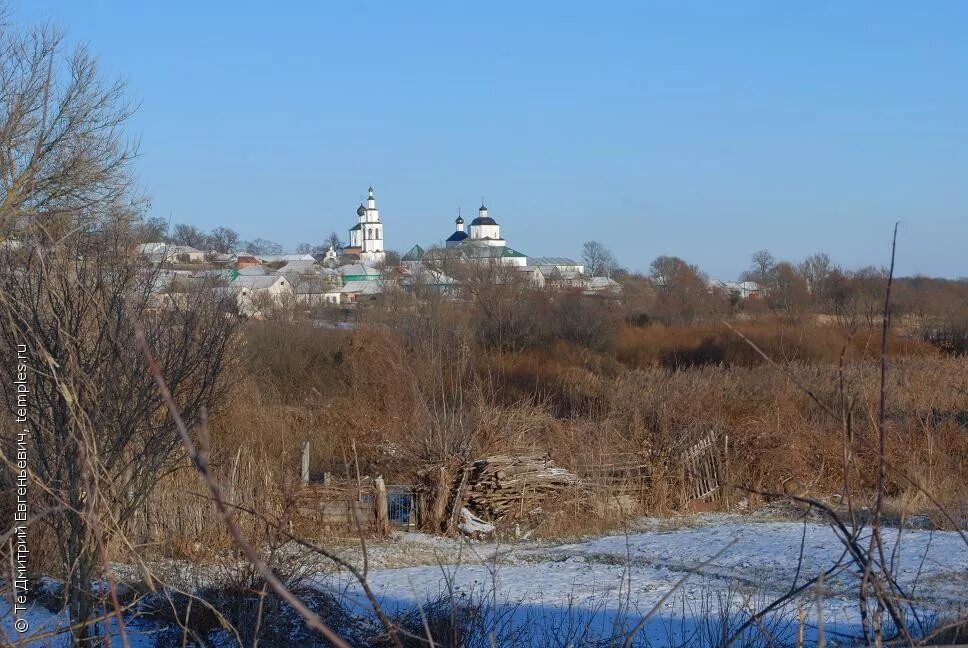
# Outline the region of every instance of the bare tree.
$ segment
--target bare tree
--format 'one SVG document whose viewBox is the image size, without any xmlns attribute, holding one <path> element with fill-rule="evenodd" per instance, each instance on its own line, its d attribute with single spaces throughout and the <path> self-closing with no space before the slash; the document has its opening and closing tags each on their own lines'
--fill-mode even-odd
<svg viewBox="0 0 968 648">
<path fill-rule="evenodd" d="M 25 34 L 18 34 L 5 29 L 0 38 L 0 237 L 10 235 L 13 229 L 29 221 L 74 226 L 79 218 L 95 218 L 120 199 L 131 200 L 130 180 L 125 171 L 137 149 L 123 137 L 120 128 L 131 113 L 131 106 L 124 100 L 122 83 L 104 83 L 94 60 L 82 46 L 66 53 L 62 34 L 48 26 Z"/>
<path fill-rule="evenodd" d="M 797 317 L 808 307 L 810 296 L 806 281 L 793 265 L 787 262 L 780 262 L 773 266 L 766 277 L 766 300 L 771 309 L 781 312 L 789 317 Z"/>
<path fill-rule="evenodd" d="M 462 261 L 452 265 L 446 273 L 459 281 L 463 293 L 471 298 L 474 311 L 473 324 L 476 338 L 484 347 L 510 351 L 518 351 L 536 347 L 546 342 L 554 330 L 550 318 L 550 305 L 547 294 L 534 288 L 524 276 L 512 266 L 504 265 L 497 261 Z"/>
<path fill-rule="evenodd" d="M 137 229 L 137 235 L 140 241 L 147 243 L 158 242 L 168 242 L 169 238 L 168 233 L 168 221 L 160 217 L 146 218 L 140 223 Z"/>
<path fill-rule="evenodd" d="M 143 321 L 148 341 L 185 417 L 194 422 L 217 402 L 233 346 L 233 326 L 209 288 L 165 298 L 157 291 L 159 270 L 149 268 L 132 250 L 134 238 L 124 219 L 53 240 L 42 229 L 31 227 L 17 231 L 23 246 L 0 254 L 0 346 L 6 354 L 25 344 L 31 397 L 26 406 L 28 450 L 40 508 L 63 506 L 65 512 L 50 519 L 68 589 L 68 611 L 77 644 L 85 641 L 97 599 L 90 587 L 104 561 L 104 547 L 111 538 L 124 537 L 125 526 L 161 476 L 171 469 L 179 442 L 170 418 L 157 415 L 163 404 L 135 343 L 130 316 Z M 5 378 L 12 382 L 11 364 L 5 363 Z M 16 406 L 5 392 L 6 406 Z"/>
<path fill-rule="evenodd" d="M 697 267 L 677 257 L 661 256 L 653 261 L 650 267 L 651 276 L 656 292 L 656 312 L 660 318 L 671 322 L 690 323 L 698 319 L 723 312 L 727 304 L 726 296 L 718 291 L 710 291 L 707 276 Z"/>
<path fill-rule="evenodd" d="M 282 246 L 277 243 L 264 239 L 258 238 L 245 243 L 245 250 L 248 254 L 261 255 L 277 255 L 282 253 Z"/>
<path fill-rule="evenodd" d="M 857 314 L 868 327 L 872 329 L 876 327 L 881 315 L 882 287 L 888 276 L 888 271 L 883 268 L 877 268 L 873 266 L 866 266 L 850 274 L 855 306 L 857 310 Z"/>
<path fill-rule="evenodd" d="M 616 309 L 603 308 L 598 298 L 586 297 L 577 291 L 562 293 L 557 297 L 554 312 L 555 316 L 556 332 L 559 337 L 599 351 L 608 349 L 614 341 L 621 323 L 621 313 Z"/>
<path fill-rule="evenodd" d="M 207 248 L 226 254 L 237 251 L 240 241 L 238 233 L 235 230 L 222 226 L 214 228 L 207 238 Z"/>
<path fill-rule="evenodd" d="M 189 224 L 176 224 L 173 230 L 171 238 L 171 242 L 178 245 L 182 245 L 204 250 L 207 246 L 209 237 L 203 231 L 197 227 Z"/>
<path fill-rule="evenodd" d="M 809 290 L 814 300 L 819 304 L 823 304 L 827 297 L 827 284 L 834 267 L 829 256 L 821 251 L 806 258 L 800 265 L 799 269 L 801 274 L 807 283 Z"/>
<path fill-rule="evenodd" d="M 296 249 L 296 253 L 301 254 L 311 254 L 315 246 L 309 243 L 303 242 L 297 245 Z"/>
<path fill-rule="evenodd" d="M 846 328 L 853 328 L 857 325 L 858 296 L 854 285 L 847 273 L 835 268 L 826 279 L 826 297 L 824 307 L 835 316 L 840 324 Z"/>
<path fill-rule="evenodd" d="M 582 257 L 586 268 L 586 272 L 593 276 L 610 276 L 617 266 L 616 259 L 610 250 L 602 243 L 595 241 L 586 241 L 583 245 Z"/>
<path fill-rule="evenodd" d="M 776 264 L 776 260 L 768 250 L 762 249 L 753 253 L 751 257 L 751 268 L 742 274 L 741 279 L 752 281 L 764 286 L 767 282 L 768 278 L 770 272 Z"/>
<path fill-rule="evenodd" d="M 191 421 L 218 399 L 220 380 L 233 347 L 232 324 L 220 311 L 211 291 L 200 292 L 162 310 L 156 272 L 133 253 L 142 233 L 128 165 L 136 151 L 121 131 L 130 111 L 120 83 L 105 83 L 84 47 L 66 52 L 61 34 L 47 27 L 21 35 L 5 29 L 0 39 L 0 236 L 20 243 L 0 247 L 0 354 L 23 356 L 24 378 L 32 397 L 22 404 L 4 389 L 3 403 L 23 414 L 25 435 L 15 441 L 24 444 L 30 460 L 29 472 L 31 505 L 52 512 L 44 521 L 56 541 L 62 573 L 67 582 L 67 611 L 74 645 L 88 645 L 97 605 L 106 603 L 91 583 L 107 568 L 107 540 L 123 539 L 126 522 L 170 463 L 178 440 L 135 342 L 128 314 L 144 320 L 149 340 Z M 3 363 L 2 375 L 7 385 L 19 378 L 15 363 Z M 4 459 L 12 440 L 9 428 L 4 433 Z"/>
<path fill-rule="evenodd" d="M 327 248 L 331 246 L 334 250 L 338 251 L 344 246 L 339 236 L 336 232 L 332 232 L 327 238 L 323 246 Z"/>
</svg>

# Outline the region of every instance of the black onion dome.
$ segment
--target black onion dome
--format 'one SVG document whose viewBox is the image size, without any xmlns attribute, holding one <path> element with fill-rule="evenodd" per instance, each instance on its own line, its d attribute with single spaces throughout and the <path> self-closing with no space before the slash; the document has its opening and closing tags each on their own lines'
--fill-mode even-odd
<svg viewBox="0 0 968 648">
<path fill-rule="evenodd" d="M 471 223 L 472 226 L 479 225 L 497 225 L 497 222 L 493 218 L 489 217 L 478 217 L 474 219 Z"/>
<path fill-rule="evenodd" d="M 460 216 L 458 216 L 455 222 L 457 223 L 455 224 L 463 224 L 464 222 L 463 218 Z"/>
<path fill-rule="evenodd" d="M 366 214 L 366 210 L 365 206 L 362 204 L 358 207 L 357 211 L 357 215 L 361 217 L 365 215 Z"/>
</svg>

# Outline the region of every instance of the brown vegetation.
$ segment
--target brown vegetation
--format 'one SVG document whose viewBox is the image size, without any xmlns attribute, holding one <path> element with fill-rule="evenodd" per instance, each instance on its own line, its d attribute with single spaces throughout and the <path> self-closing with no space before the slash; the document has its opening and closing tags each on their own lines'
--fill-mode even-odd
<svg viewBox="0 0 968 648">
<path fill-rule="evenodd" d="M 838 496 L 843 492 L 843 436 L 838 421 L 827 420 L 808 398 L 724 325 L 619 327 L 612 343 L 584 345 L 560 337 L 539 347 L 515 351 L 488 348 L 472 333 L 477 313 L 443 300 L 426 308 L 373 308 L 354 332 L 315 328 L 307 322 L 252 322 L 245 328 L 247 373 L 231 406 L 212 420 L 213 453 L 226 475 L 236 457 L 262 457 L 263 471 L 250 473 L 258 482 L 250 491 L 264 509 L 268 499 L 282 516 L 286 486 L 295 478 L 299 443 L 311 440 L 313 472 L 384 474 L 391 482 L 418 483 L 420 469 L 469 461 L 489 454 L 549 452 L 557 464 L 582 474 L 620 454 L 648 465 L 648 489 L 635 492 L 635 510 L 614 513 L 613 523 L 629 513 L 665 513 L 680 506 L 678 459 L 689 434 L 709 428 L 729 437 L 728 470 L 732 481 L 758 490 L 783 492 L 791 483 L 815 495 Z M 895 335 L 889 340 L 889 462 L 951 506 L 962 506 L 968 494 L 958 477 L 966 468 L 966 359 L 940 354 L 931 344 Z M 838 402 L 841 374 L 852 406 L 855 464 L 848 483 L 861 492 L 872 489 L 876 470 L 873 441 L 879 344 L 876 333 L 863 327 L 851 332 L 833 324 L 794 324 L 769 317 L 738 324 L 738 329 L 827 401 Z M 535 523 L 548 534 L 602 526 L 608 519 L 576 519 L 575 498 L 588 496 L 577 492 Z M 899 476 L 888 485 L 893 502 L 907 512 L 929 508 L 910 480 Z M 597 313 L 598 302 L 584 298 L 582 307 Z M 588 510 L 608 510 L 587 501 Z"/>
</svg>

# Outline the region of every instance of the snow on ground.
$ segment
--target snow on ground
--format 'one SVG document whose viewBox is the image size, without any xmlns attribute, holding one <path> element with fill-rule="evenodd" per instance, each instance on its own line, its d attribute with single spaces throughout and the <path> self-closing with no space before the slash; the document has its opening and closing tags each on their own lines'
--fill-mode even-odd
<svg viewBox="0 0 968 648">
<path fill-rule="evenodd" d="M 382 546 L 374 549 L 377 565 L 392 563 L 385 553 L 416 554 L 416 566 L 376 569 L 370 573 L 369 582 L 391 612 L 438 598 L 452 588 L 456 593 L 496 600 L 501 607 L 513 606 L 521 620 L 583 614 L 604 632 L 622 620 L 627 627 L 651 609 L 689 572 L 727 546 L 722 554 L 683 583 L 657 613 L 650 634 L 657 639 L 667 635 L 670 625 L 686 627 L 706 612 L 740 604 L 757 609 L 790 589 L 795 579 L 800 583 L 834 566 L 842 558 L 843 546 L 829 526 L 814 522 L 754 521 L 749 517 L 717 514 L 689 517 L 689 526 L 673 528 L 657 520 L 643 520 L 633 532 L 562 544 L 515 543 L 505 546 L 489 543 L 455 545 L 452 541 L 404 533 L 395 547 Z M 945 617 L 968 608 L 968 546 L 957 532 L 884 529 L 885 546 L 895 555 L 895 575 L 910 597 L 916 598 L 925 618 Z M 824 626 L 831 632 L 852 632 L 859 624 L 856 597 L 857 576 L 848 568 L 826 578 L 822 604 Z M 329 584 L 344 590 L 364 607 L 359 587 L 343 576 Z M 808 626 L 817 626 L 815 588 L 800 602 L 809 601 Z M 428 547 L 438 560 L 427 561 Z"/>
<path fill-rule="evenodd" d="M 414 533 L 398 534 L 389 541 L 368 543 L 369 582 L 389 613 L 406 611 L 440 598 L 451 589 L 459 599 L 487 602 L 490 618 L 501 617 L 505 632 L 511 626 L 531 630 L 529 641 L 497 641 L 501 645 L 575 645 L 630 629 L 671 591 L 675 590 L 647 622 L 643 636 L 654 645 L 705 645 L 716 641 L 719 617 L 746 617 L 798 584 L 835 565 L 843 554 L 843 546 L 828 525 L 727 514 L 706 514 L 671 520 L 644 519 L 627 533 L 569 541 L 469 542 Z M 950 617 L 968 611 L 968 545 L 954 532 L 884 529 L 885 545 L 894 556 L 894 573 L 925 619 Z M 856 632 L 859 622 L 856 599 L 857 575 L 845 568 L 828 578 L 820 601 L 827 637 Z M 364 614 L 371 614 L 360 587 L 345 572 L 331 573 L 332 564 L 316 556 L 296 555 L 298 563 L 315 563 L 321 586 L 345 594 L 343 601 Z M 818 592 L 816 588 L 767 622 L 766 628 L 781 644 L 795 628 L 799 606 L 807 616 L 807 636 L 816 636 Z M 219 570 L 210 565 L 168 563 L 157 567 L 174 582 L 189 590 L 217 583 Z M 28 613 L 31 634 L 63 627 L 64 619 L 35 605 Z M 9 604 L 0 602 L 0 643 L 23 638 L 14 631 Z M 157 626 L 128 624 L 133 647 L 151 646 Z M 360 547 L 352 542 L 329 547 L 362 566 Z M 38 646 L 66 646 L 66 635 L 33 643 Z"/>
<path fill-rule="evenodd" d="M 0 645 L 15 645 L 27 648 L 67 648 L 70 644 L 65 614 L 53 614 L 37 603 L 30 604 L 27 610 L 15 618 L 9 601 L 0 598 Z M 125 635 L 130 648 L 149 648 L 155 646 L 156 642 L 154 636 L 156 629 L 136 624 L 130 624 L 125 626 Z M 116 623 L 112 620 L 109 627 L 113 645 L 122 646 L 121 634 Z M 27 624 L 23 629 L 16 628 L 18 618 Z"/>
</svg>

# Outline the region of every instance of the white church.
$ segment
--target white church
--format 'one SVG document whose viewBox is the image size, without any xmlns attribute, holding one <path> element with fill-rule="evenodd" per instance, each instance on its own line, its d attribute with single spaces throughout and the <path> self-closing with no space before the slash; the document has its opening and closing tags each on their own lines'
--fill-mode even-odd
<svg viewBox="0 0 968 648">
<path fill-rule="evenodd" d="M 358 222 L 349 231 L 349 246 L 343 250 L 344 254 L 358 255 L 361 263 L 368 266 L 379 265 L 383 263 L 385 259 L 383 224 L 376 203 L 373 187 L 368 188 L 368 196 L 365 203 L 360 205 L 357 210 Z"/>
<path fill-rule="evenodd" d="M 489 213 L 487 206 L 482 203 L 475 218 L 471 222 L 465 232 L 465 222 L 459 211 L 455 223 L 455 230 L 444 242 L 443 246 L 425 251 L 420 245 L 415 245 L 401 259 L 403 268 L 412 270 L 446 258 L 469 262 L 500 264 L 531 272 L 533 276 L 577 277 L 584 273 L 584 266 L 579 262 L 563 257 L 541 257 L 531 258 L 509 246 L 501 233 L 501 226 Z M 370 186 L 366 200 L 357 209 L 358 222 L 349 230 L 349 245 L 341 251 L 344 256 L 357 257 L 363 267 L 381 266 L 386 258 L 383 223 L 377 206 L 373 187 Z M 336 259 L 335 253 L 331 250 L 326 257 Z"/>
<path fill-rule="evenodd" d="M 511 266 L 522 267 L 528 266 L 528 256 L 510 247 L 502 236 L 500 224 L 490 216 L 486 205 L 482 204 L 478 211 L 478 216 L 470 222 L 469 231 L 465 231 L 465 222 L 459 212 L 455 222 L 455 231 L 446 239 L 443 249 L 438 248 L 426 252 L 417 244 L 403 258 L 404 263 L 427 262 L 445 257 L 473 262 L 488 262 Z"/>
</svg>

